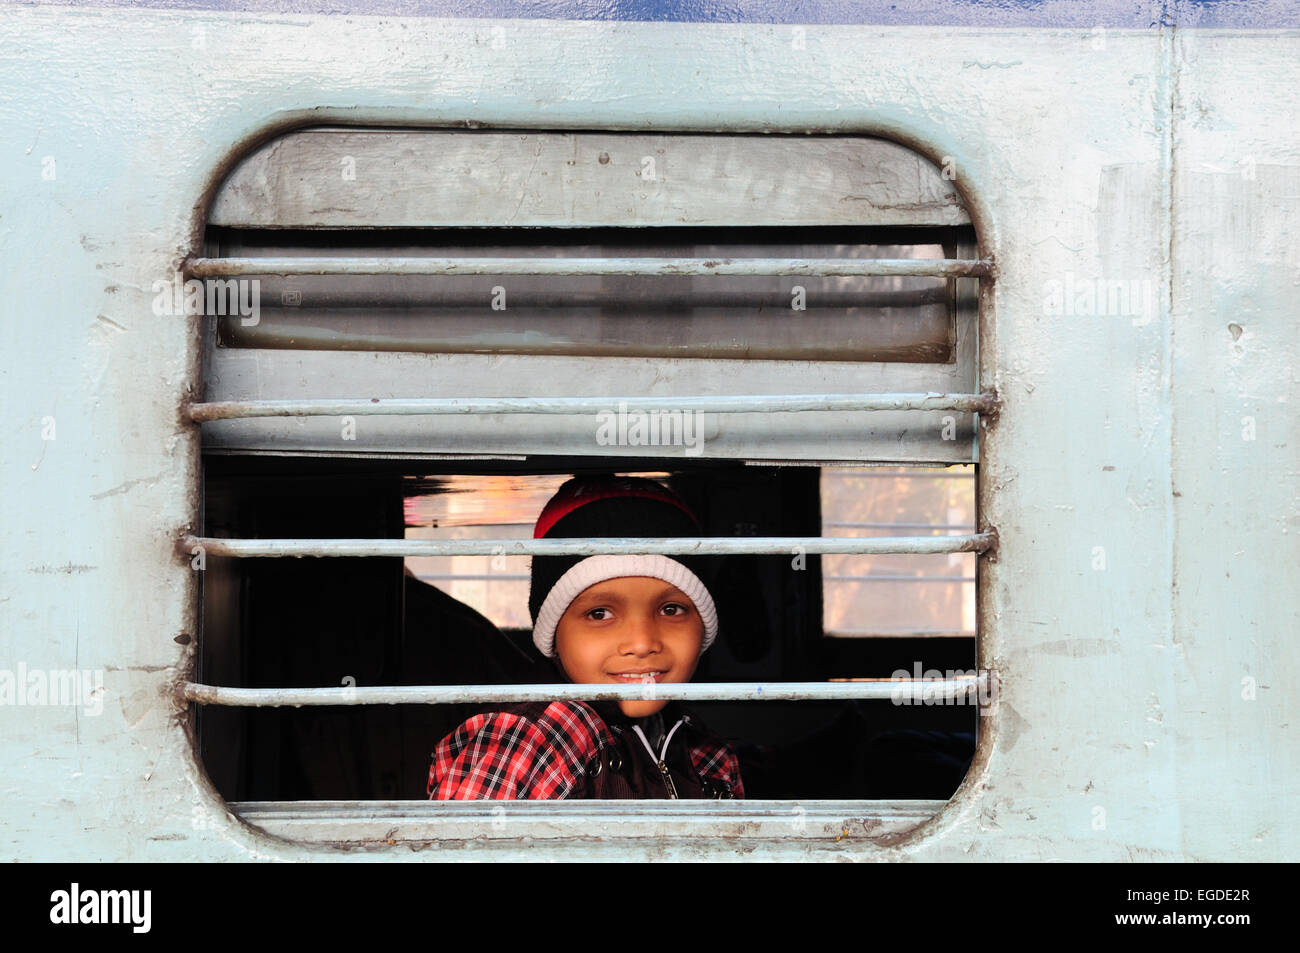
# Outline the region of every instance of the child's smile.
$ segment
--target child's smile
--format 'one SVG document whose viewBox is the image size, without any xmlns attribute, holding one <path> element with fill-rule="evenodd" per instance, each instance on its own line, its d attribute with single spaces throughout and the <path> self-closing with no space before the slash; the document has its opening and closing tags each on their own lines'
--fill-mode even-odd
<svg viewBox="0 0 1300 953">
<path fill-rule="evenodd" d="M 703 623 L 692 601 L 674 585 L 651 577 L 619 577 L 594 584 L 574 599 L 561 618 L 556 631 L 556 652 L 565 671 L 576 684 L 620 683 L 643 684 L 687 682 L 694 673 L 702 646 Z M 628 717 L 644 717 L 662 709 L 667 702 L 652 699 L 620 701 L 620 708 Z"/>
</svg>

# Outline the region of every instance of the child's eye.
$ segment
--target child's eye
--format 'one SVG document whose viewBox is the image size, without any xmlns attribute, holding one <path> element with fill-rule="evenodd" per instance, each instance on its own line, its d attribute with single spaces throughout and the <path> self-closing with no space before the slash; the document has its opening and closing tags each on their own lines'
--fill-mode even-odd
<svg viewBox="0 0 1300 953">
<path fill-rule="evenodd" d="M 675 616 L 689 613 L 689 608 L 682 604 L 678 603 L 669 603 L 664 605 L 662 611 L 666 614 Z"/>
<path fill-rule="evenodd" d="M 596 621 L 603 621 L 608 619 L 611 615 L 610 610 L 604 607 L 596 607 L 589 610 L 584 614 L 586 618 Z"/>
</svg>

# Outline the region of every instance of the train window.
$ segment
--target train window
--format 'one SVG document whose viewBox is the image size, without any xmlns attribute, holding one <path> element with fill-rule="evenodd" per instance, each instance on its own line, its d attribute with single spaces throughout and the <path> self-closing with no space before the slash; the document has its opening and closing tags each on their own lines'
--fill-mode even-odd
<svg viewBox="0 0 1300 953">
<path fill-rule="evenodd" d="M 996 399 L 978 386 L 978 283 L 991 273 L 959 197 L 934 165 L 902 146 L 869 137 L 506 132 L 317 128 L 284 135 L 237 163 L 213 200 L 202 251 L 186 264 L 189 279 L 255 283 L 258 310 L 208 315 L 201 395 L 187 410 L 203 430 L 203 526 L 183 542 L 201 574 L 202 628 L 191 699 L 199 755 L 217 791 L 247 820 L 273 833 L 335 842 L 589 836 L 593 822 L 622 834 L 757 831 L 760 837 L 812 836 L 852 811 L 875 819 L 872 836 L 905 830 L 934 815 L 963 777 L 979 731 L 976 706 L 927 703 L 967 699 L 977 690 L 974 579 L 995 535 L 979 527 L 975 496 L 980 417 L 996 412 Z M 748 800 L 718 806 L 507 805 L 422 802 L 431 746 L 471 710 L 554 690 L 528 639 L 527 576 L 532 524 L 545 501 L 572 474 L 645 474 L 674 487 L 702 517 L 701 549 L 717 558 L 723 632 L 690 685 L 672 686 L 717 731 L 740 742 Z M 659 414 L 678 422 L 664 429 L 617 425 Z M 575 542 L 598 553 L 612 541 Z"/>
</svg>

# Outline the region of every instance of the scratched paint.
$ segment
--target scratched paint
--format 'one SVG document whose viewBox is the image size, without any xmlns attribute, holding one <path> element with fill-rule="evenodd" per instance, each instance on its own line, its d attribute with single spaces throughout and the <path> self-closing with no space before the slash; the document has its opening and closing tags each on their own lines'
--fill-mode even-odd
<svg viewBox="0 0 1300 953">
<path fill-rule="evenodd" d="M 171 690 L 189 671 L 195 620 L 193 575 L 172 544 L 193 523 L 197 446 L 180 412 L 199 362 L 194 323 L 150 313 L 151 282 L 169 277 L 188 253 L 220 170 L 275 129 L 306 121 L 511 127 L 853 132 L 892 136 L 953 167 L 998 276 L 986 299 L 980 361 L 1004 408 L 983 439 L 982 514 L 1002 539 L 982 586 L 983 664 L 1001 672 L 1001 697 L 965 786 L 935 820 L 911 831 L 882 816 L 728 822 L 733 839 L 697 837 L 714 819 L 647 820 L 650 841 L 568 840 L 552 818 L 549 848 L 567 857 L 692 858 L 747 849 L 778 857 L 946 860 L 1035 859 L 1284 859 L 1295 855 L 1300 772 L 1293 739 L 1300 599 L 1286 574 L 1300 556 L 1295 412 L 1300 345 L 1294 306 L 1300 262 L 1300 117 L 1283 94 L 1300 82 L 1300 38 L 1293 32 L 1102 28 L 807 27 L 798 46 L 789 25 L 625 22 L 461 23 L 425 18 L 348 19 L 300 13 L 6 7 L 0 62 L 0 174 L 8 186 L 0 224 L 3 376 L 0 613 L 4 665 L 105 672 L 102 715 L 72 705 L 0 708 L 0 854 L 18 859 L 217 860 L 321 857 L 321 850 L 263 836 L 235 819 L 210 792 L 194 759 Z M 493 838 L 337 852 L 344 859 L 420 860 L 464 854 L 525 857 L 509 823 Z M 1137 282 L 1138 295 L 1112 304 L 1110 282 Z M 575 815 L 588 831 L 616 822 L 595 810 Z"/>
</svg>

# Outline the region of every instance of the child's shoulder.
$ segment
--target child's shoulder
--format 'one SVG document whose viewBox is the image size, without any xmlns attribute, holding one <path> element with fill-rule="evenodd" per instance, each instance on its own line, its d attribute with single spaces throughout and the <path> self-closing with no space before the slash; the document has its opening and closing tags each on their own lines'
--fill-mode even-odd
<svg viewBox="0 0 1300 953">
<path fill-rule="evenodd" d="M 527 702 L 497 706 L 466 720 L 454 734 L 466 742 L 483 733 L 539 734 L 543 740 L 573 762 L 585 761 L 613 739 L 611 731 L 599 714 L 590 706 L 580 701 L 557 700 L 546 702 Z"/>
<path fill-rule="evenodd" d="M 598 755 L 610 730 L 590 707 L 580 702 L 541 702 L 496 706 L 468 719 L 439 743 L 433 754 L 427 790 L 432 799 L 547 799 L 568 797 L 580 783 L 589 762 Z"/>
<path fill-rule="evenodd" d="M 690 727 L 689 742 L 690 758 L 695 769 L 704 781 L 707 796 L 738 798 L 744 797 L 740 763 L 737 751 L 728 741 L 712 731 L 693 713 L 683 713 L 683 721 Z"/>
</svg>

